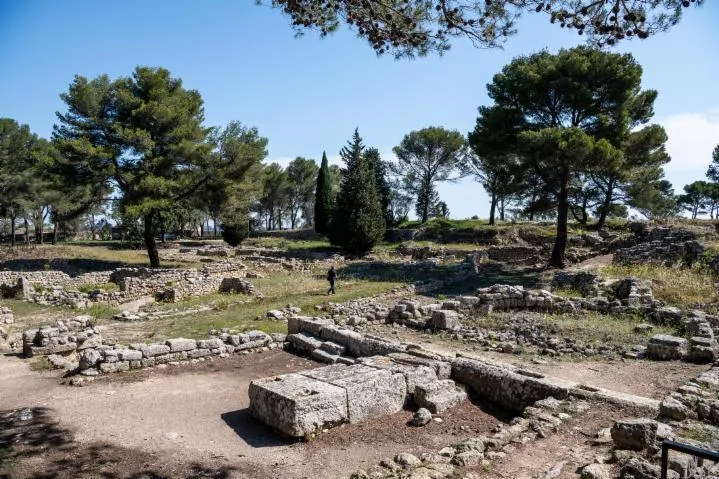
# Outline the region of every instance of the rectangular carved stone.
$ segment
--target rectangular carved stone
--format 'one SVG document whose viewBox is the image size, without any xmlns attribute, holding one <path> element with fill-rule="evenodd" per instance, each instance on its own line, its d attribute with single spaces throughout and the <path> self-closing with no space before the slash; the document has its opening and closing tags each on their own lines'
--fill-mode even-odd
<svg viewBox="0 0 719 479">
<path fill-rule="evenodd" d="M 251 381 L 249 388 L 250 413 L 253 417 L 270 426 L 275 428 L 292 437 L 304 437 L 324 428 L 348 422 L 347 392 L 342 388 L 298 374 L 289 374 L 280 376 Z"/>
<path fill-rule="evenodd" d="M 197 343 L 195 339 L 175 338 L 173 339 L 168 339 L 165 344 L 170 347 L 170 352 L 187 351 L 197 348 Z"/>
<path fill-rule="evenodd" d="M 170 347 L 166 345 L 157 343 L 148 344 L 141 348 L 142 353 L 144 358 L 150 358 L 162 355 L 168 354 L 170 351 Z"/>
<path fill-rule="evenodd" d="M 306 376 L 343 388 L 347 394 L 349 417 L 350 423 L 357 423 L 373 418 L 395 413 L 401 410 L 405 402 L 406 394 L 406 383 L 403 375 L 386 370 L 374 368 L 360 364 L 349 366 L 339 364 L 300 373 Z"/>
</svg>

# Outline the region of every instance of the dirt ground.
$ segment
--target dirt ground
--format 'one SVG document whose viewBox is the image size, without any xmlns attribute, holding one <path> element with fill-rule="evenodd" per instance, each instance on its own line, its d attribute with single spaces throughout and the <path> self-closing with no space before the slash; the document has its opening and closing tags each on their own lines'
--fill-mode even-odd
<svg viewBox="0 0 719 479">
<path fill-rule="evenodd" d="M 347 477 L 354 471 L 401 452 L 422 452 L 436 450 L 472 435 L 486 434 L 501 421 L 512 418 L 495 411 L 484 412 L 481 407 L 469 402 L 444 414 L 441 421 L 418 429 L 406 425 L 412 414 L 408 411 L 355 425 L 346 425 L 329 431 L 309 443 L 287 441 L 249 416 L 247 390 L 251 379 L 316 367 L 320 365 L 283 352 L 277 351 L 205 362 L 191 366 L 138 371 L 130 374 L 111 376 L 82 387 L 60 386 L 57 373 L 52 371 L 29 371 L 28 362 L 14 357 L 0 356 L 0 478 L 159 477 L 290 478 L 326 478 Z M 31 419 L 20 421 L 18 409 L 30 408 Z M 13 444 L 10 452 L 2 458 L 3 444 Z"/>
<path fill-rule="evenodd" d="M 507 364 L 511 364 L 551 376 L 578 382 L 587 385 L 656 399 L 660 399 L 690 379 L 709 369 L 712 365 L 700 365 L 675 361 L 666 362 L 642 360 L 609 359 L 557 360 L 545 356 L 537 357 L 484 351 L 480 348 L 472 344 L 427 334 L 407 328 L 397 328 L 387 325 L 373 325 L 372 333 L 402 341 L 420 344 L 427 349 L 450 354 L 461 351 L 495 360 Z"/>
</svg>

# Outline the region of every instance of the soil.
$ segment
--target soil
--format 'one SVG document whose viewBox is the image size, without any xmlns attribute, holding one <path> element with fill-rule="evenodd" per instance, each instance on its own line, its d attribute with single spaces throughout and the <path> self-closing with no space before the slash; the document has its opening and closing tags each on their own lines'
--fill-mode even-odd
<svg viewBox="0 0 719 479">
<path fill-rule="evenodd" d="M 511 419 L 505 414 L 468 401 L 442 415 L 442 422 L 433 422 L 421 429 L 406 425 L 413 412 L 403 411 L 391 416 L 330 430 L 310 442 L 290 441 L 249 417 L 247 390 L 252 379 L 317 367 L 322 365 L 279 351 L 274 351 L 163 369 L 142 370 L 107 376 L 84 387 L 63 386 L 56 371 L 30 372 L 27 361 L 14 357 L 0 357 L 0 478 L 171 477 L 274 478 L 326 478 L 347 477 L 354 471 L 401 452 L 434 451 L 474 435 L 486 434 L 501 421 Z M 18 415 L 21 408 L 31 408 L 32 419 L 20 422 Z"/>
<path fill-rule="evenodd" d="M 527 444 L 517 446 L 515 451 L 505 458 L 492 461 L 490 469 L 475 468 L 466 472 L 473 472 L 480 477 L 490 479 L 497 478 L 510 479 L 535 479 L 540 474 L 561 463 L 561 473 L 555 479 L 576 479 L 583 467 L 594 462 L 597 458 L 609 455 L 610 444 L 600 445 L 591 445 L 590 442 L 601 429 L 611 427 L 615 419 L 639 417 L 640 413 L 631 408 L 626 408 L 600 403 L 592 403 L 589 410 L 559 427 L 559 431 L 545 439 L 538 439 Z M 612 477 L 617 477 L 618 471 L 615 466 Z"/>
</svg>

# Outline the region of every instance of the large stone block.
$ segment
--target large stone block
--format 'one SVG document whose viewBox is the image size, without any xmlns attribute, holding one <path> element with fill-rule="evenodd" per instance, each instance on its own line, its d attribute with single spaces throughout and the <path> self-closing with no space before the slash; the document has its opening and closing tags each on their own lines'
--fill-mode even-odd
<svg viewBox="0 0 719 479">
<path fill-rule="evenodd" d="M 687 347 L 688 343 L 686 339 L 668 335 L 654 335 L 649 341 L 647 347 L 646 354 L 649 359 L 658 360 L 666 360 L 681 359 L 687 352 Z"/>
<path fill-rule="evenodd" d="M 435 329 L 443 329 L 450 330 L 454 329 L 459 326 L 459 320 L 457 312 L 453 310 L 448 310 L 443 309 L 439 310 L 432 311 L 431 324 Z"/>
<path fill-rule="evenodd" d="M 302 332 L 300 333 L 287 335 L 287 339 L 292 346 L 298 351 L 303 352 L 308 354 L 315 350 L 320 348 L 322 344 L 322 341 L 307 333 Z"/>
<path fill-rule="evenodd" d="M 404 364 L 393 359 L 387 356 L 371 356 L 373 357 L 362 358 L 358 361 L 365 365 L 381 369 L 387 369 L 395 373 L 401 373 L 404 377 L 408 394 L 414 394 L 415 388 L 418 384 L 424 384 L 438 380 L 437 372 L 434 368 L 424 365 Z"/>
<path fill-rule="evenodd" d="M 150 358 L 154 357 L 168 354 L 170 351 L 170 346 L 164 344 L 155 343 L 151 344 L 146 344 L 140 345 L 140 349 L 142 352 L 143 358 Z"/>
<path fill-rule="evenodd" d="M 620 449 L 641 450 L 646 449 L 653 445 L 656 436 L 658 424 L 654 420 L 643 418 L 638 419 L 632 419 L 616 421 L 611 429 L 611 435 L 616 447 Z"/>
<path fill-rule="evenodd" d="M 322 329 L 327 326 L 334 326 L 334 321 L 330 319 L 310 318 L 301 318 L 299 322 L 299 328 L 300 332 L 305 332 L 311 335 L 316 337 L 320 337 Z"/>
<path fill-rule="evenodd" d="M 250 414 L 256 419 L 292 437 L 304 437 L 324 428 L 340 424 L 348 421 L 347 394 L 346 389 L 299 374 L 289 374 L 280 376 L 251 381 L 249 388 Z"/>
<path fill-rule="evenodd" d="M 193 339 L 176 338 L 172 339 L 168 339 L 165 344 L 170 347 L 170 352 L 189 351 L 195 349 L 197 346 L 197 342 Z"/>
<path fill-rule="evenodd" d="M 301 373 L 305 376 L 343 388 L 347 395 L 349 418 L 350 423 L 357 423 L 373 418 L 395 413 L 401 410 L 405 402 L 407 391 L 404 375 L 387 370 L 379 369 L 359 364 L 350 366 L 337 364 Z"/>
<path fill-rule="evenodd" d="M 467 398 L 466 392 L 453 381 L 450 379 L 415 385 L 414 396 L 417 406 L 425 408 L 434 414 L 440 414 L 448 409 L 460 404 Z"/>
</svg>

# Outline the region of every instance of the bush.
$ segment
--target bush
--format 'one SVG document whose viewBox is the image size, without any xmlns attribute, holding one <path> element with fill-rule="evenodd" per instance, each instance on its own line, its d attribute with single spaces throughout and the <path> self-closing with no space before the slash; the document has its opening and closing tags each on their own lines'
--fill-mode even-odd
<svg viewBox="0 0 719 479">
<path fill-rule="evenodd" d="M 245 239 L 249 236 L 249 227 L 247 223 L 243 222 L 242 224 L 236 225 L 223 224 L 221 227 L 221 231 L 222 237 L 225 242 L 232 247 L 236 247 Z"/>
</svg>

